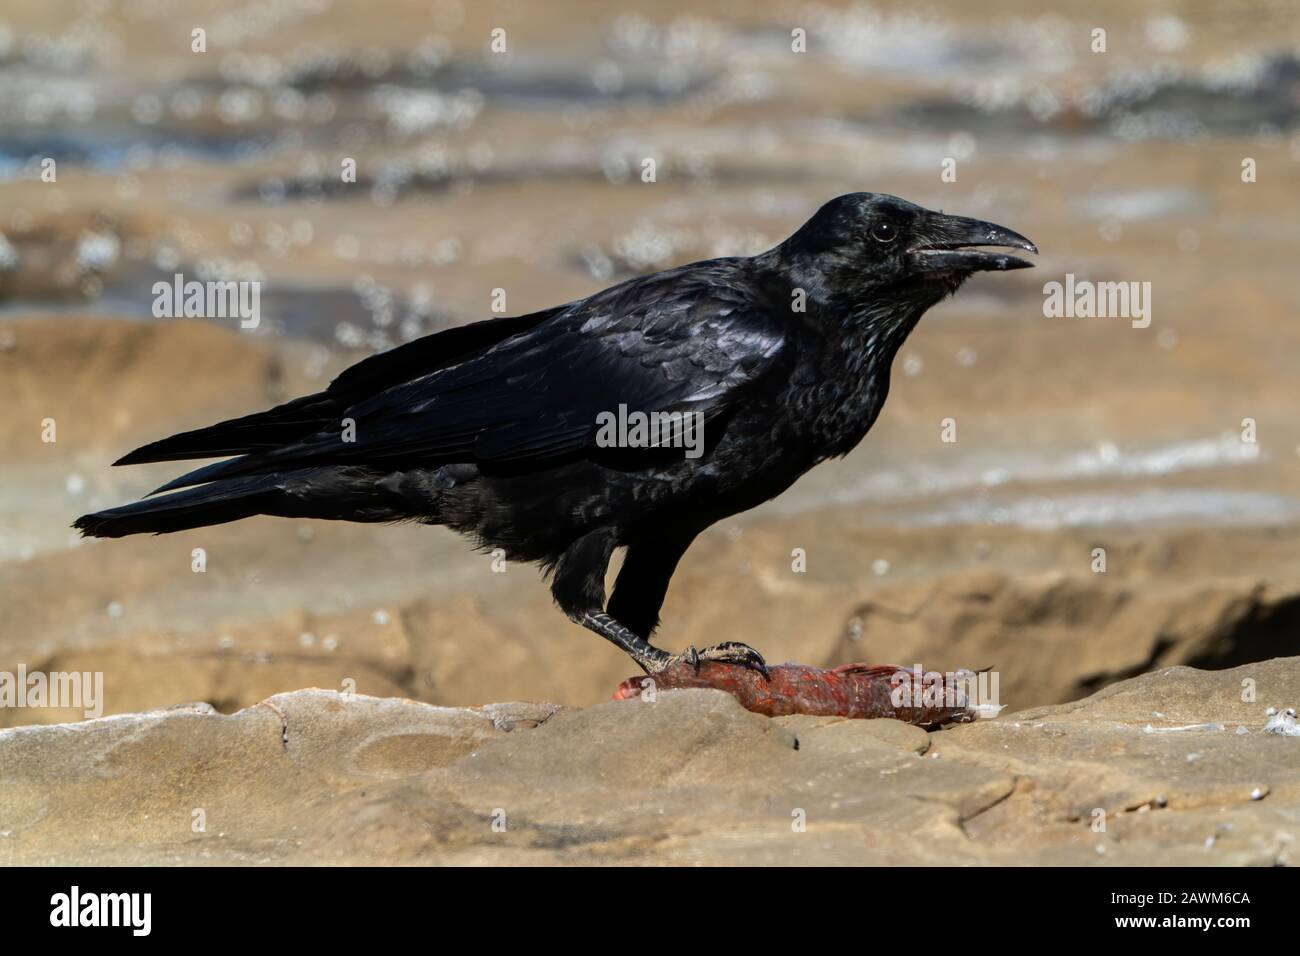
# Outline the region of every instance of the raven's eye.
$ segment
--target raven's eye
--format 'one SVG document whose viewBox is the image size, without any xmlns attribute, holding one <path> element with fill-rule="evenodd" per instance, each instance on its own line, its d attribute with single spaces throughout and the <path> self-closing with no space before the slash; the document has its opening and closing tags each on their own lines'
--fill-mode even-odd
<svg viewBox="0 0 1300 956">
<path fill-rule="evenodd" d="M 877 241 L 883 243 L 888 243 L 894 241 L 897 237 L 897 229 L 889 222 L 882 221 L 877 223 L 872 227 L 871 232 L 872 237 Z"/>
</svg>

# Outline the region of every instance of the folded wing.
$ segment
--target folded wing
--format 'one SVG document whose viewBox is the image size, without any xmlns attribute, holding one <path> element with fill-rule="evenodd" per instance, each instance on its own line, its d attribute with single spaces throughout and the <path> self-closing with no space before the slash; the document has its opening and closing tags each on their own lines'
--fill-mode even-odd
<svg viewBox="0 0 1300 956">
<path fill-rule="evenodd" d="M 344 407 L 334 406 L 329 423 L 287 443 L 194 470 L 159 491 L 225 478 L 307 466 L 355 463 L 396 470 L 462 461 L 526 468 L 592 450 L 601 412 L 700 412 L 708 421 L 730 408 L 778 359 L 785 341 L 781 328 L 745 298 L 744 283 L 727 283 L 728 259 L 623 284 L 561 310 L 528 329 L 460 361 L 412 376 Z"/>
</svg>

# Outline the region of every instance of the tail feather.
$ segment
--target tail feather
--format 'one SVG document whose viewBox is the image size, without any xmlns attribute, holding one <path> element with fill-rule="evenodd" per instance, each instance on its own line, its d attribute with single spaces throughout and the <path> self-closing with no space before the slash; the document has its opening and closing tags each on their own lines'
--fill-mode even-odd
<svg viewBox="0 0 1300 956">
<path fill-rule="evenodd" d="M 216 483 L 81 516 L 72 525 L 86 537 L 114 538 L 137 533 L 165 533 L 224 523 L 262 513 L 271 513 L 269 509 L 279 496 L 274 480 L 264 475 Z"/>
<path fill-rule="evenodd" d="M 117 460 L 114 465 L 127 465 L 153 462 L 223 457 L 246 454 L 278 447 L 313 433 L 332 421 L 337 412 L 337 405 L 324 392 L 297 399 L 266 411 L 225 421 L 206 427 L 182 433 L 144 445 Z"/>
<path fill-rule="evenodd" d="M 152 496 L 186 487 L 221 480 L 223 471 L 228 471 L 235 462 L 243 460 L 243 455 L 238 458 L 225 460 L 204 465 L 185 473 L 155 489 L 148 494 Z"/>
</svg>

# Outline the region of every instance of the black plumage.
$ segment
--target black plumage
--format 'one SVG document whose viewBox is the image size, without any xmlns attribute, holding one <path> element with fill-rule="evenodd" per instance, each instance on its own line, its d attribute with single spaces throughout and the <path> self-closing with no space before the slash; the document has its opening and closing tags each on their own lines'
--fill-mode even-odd
<svg viewBox="0 0 1300 956">
<path fill-rule="evenodd" d="M 540 562 L 552 575 L 552 592 L 564 613 L 620 646 L 650 672 L 675 658 L 649 644 L 672 573 L 693 539 L 710 524 L 777 496 L 815 464 L 853 449 L 875 421 L 887 394 L 891 361 L 920 316 L 975 271 L 1027 267 L 1029 262 L 975 246 L 1009 246 L 1037 251 L 1026 238 L 996 225 L 929 211 L 891 196 L 857 193 L 831 200 L 788 240 L 758 257 L 716 259 L 629 280 L 578 301 L 522 317 L 480 322 L 423 338 L 358 362 L 319 393 L 249 416 L 163 439 L 130 453 L 116 464 L 226 457 L 175 479 L 142 502 L 81 517 L 74 525 L 88 536 L 109 537 L 207 526 L 257 514 L 367 521 L 415 520 L 448 526 L 517 560 Z M 611 447 L 598 441 L 598 420 L 619 411 L 689 415 L 702 424 L 703 445 L 695 458 L 668 444 Z M 764 667 L 761 655 L 742 644 L 728 643 L 688 655 Z M 628 552 L 607 605 L 603 581 L 610 558 L 619 546 Z"/>
</svg>

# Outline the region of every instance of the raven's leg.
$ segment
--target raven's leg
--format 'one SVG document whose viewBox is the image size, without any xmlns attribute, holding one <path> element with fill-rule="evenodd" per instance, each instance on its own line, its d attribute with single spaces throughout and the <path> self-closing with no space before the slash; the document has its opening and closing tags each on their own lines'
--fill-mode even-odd
<svg viewBox="0 0 1300 956">
<path fill-rule="evenodd" d="M 671 579 L 681 558 L 694 540 L 696 532 L 668 532 L 653 539 L 643 539 L 629 546 L 607 607 L 608 613 L 635 633 L 648 639 L 659 624 L 659 616 Z"/>
<path fill-rule="evenodd" d="M 556 565 L 551 589 L 556 602 L 569 618 L 607 639 L 623 650 L 648 673 L 666 666 L 672 656 L 657 648 L 604 611 L 605 598 L 604 579 L 615 545 L 613 529 L 597 529 L 574 542 L 563 554 Z"/>
<path fill-rule="evenodd" d="M 757 651 L 739 642 L 726 642 L 697 651 L 693 646 L 680 655 L 672 655 L 650 644 L 648 639 L 658 623 L 658 617 L 674 569 L 695 536 L 695 532 L 674 532 L 630 545 L 607 608 L 603 609 L 604 599 L 603 577 L 613 550 L 613 536 L 594 532 L 572 545 L 558 563 L 552 590 L 558 603 L 572 619 L 620 647 L 649 674 L 682 660 L 698 668 L 700 661 L 730 662 L 766 672 L 765 662 Z"/>
<path fill-rule="evenodd" d="M 626 558 L 618 576 L 607 610 L 612 618 L 622 622 L 636 634 L 649 638 L 659 623 L 659 614 L 672 576 L 680 559 L 696 536 L 696 531 L 666 532 L 652 539 L 644 539 L 628 547 Z M 668 657 L 652 667 L 642 666 L 649 672 L 659 671 L 673 662 L 684 661 L 698 668 L 700 661 L 714 661 L 738 664 L 767 674 L 765 661 L 759 652 L 741 642 L 725 642 L 698 650 L 692 646 L 680 655 Z"/>
<path fill-rule="evenodd" d="M 583 626 L 609 640 L 628 654 L 646 673 L 655 673 L 673 661 L 672 655 L 654 646 L 634 633 L 604 611 L 588 611 L 575 620 Z"/>
</svg>

